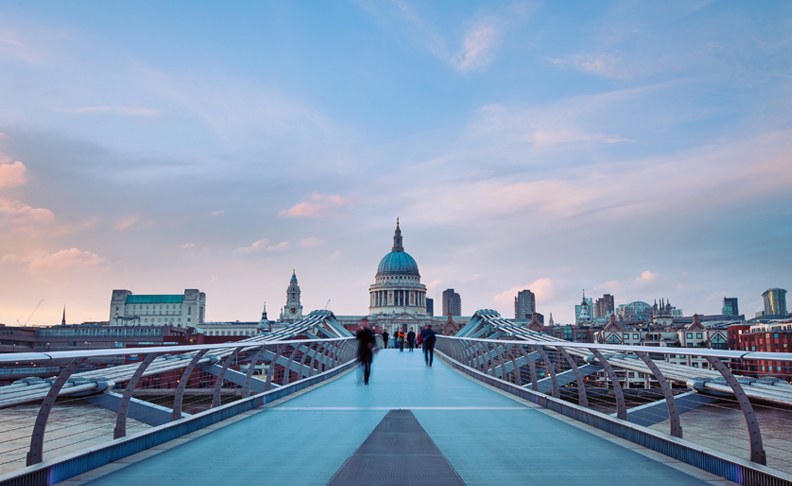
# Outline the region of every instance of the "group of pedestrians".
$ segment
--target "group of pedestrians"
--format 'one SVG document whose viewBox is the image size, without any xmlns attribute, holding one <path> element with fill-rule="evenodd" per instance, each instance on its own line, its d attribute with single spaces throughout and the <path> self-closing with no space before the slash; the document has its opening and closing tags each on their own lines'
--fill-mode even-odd
<svg viewBox="0 0 792 486">
<path fill-rule="evenodd" d="M 416 344 L 420 345 L 423 349 L 426 366 L 432 367 L 433 361 L 434 348 L 436 341 L 436 334 L 433 330 L 431 325 L 426 325 L 417 336 L 412 327 L 406 334 L 404 331 L 398 331 L 395 338 L 395 343 L 400 352 L 403 352 L 405 342 L 407 343 L 409 351 L 413 352 Z M 359 360 L 363 368 L 364 384 L 368 384 L 371 372 L 371 366 L 373 359 L 373 353 L 376 343 L 375 335 L 369 327 L 368 321 L 365 317 L 361 322 L 360 327 L 356 334 L 356 338 L 359 346 L 358 353 Z M 386 330 L 381 334 L 384 341 L 384 347 L 388 349 L 390 336 L 388 332 Z"/>
</svg>

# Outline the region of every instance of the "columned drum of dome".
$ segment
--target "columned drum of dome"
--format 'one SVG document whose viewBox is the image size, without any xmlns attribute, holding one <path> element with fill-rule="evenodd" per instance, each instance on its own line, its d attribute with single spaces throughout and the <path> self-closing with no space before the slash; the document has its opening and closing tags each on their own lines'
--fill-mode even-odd
<svg viewBox="0 0 792 486">
<path fill-rule="evenodd" d="M 375 278 L 375 283 L 370 286 L 370 302 L 369 315 L 396 314 L 426 315 L 426 286 L 420 283 L 420 275 L 417 263 L 414 258 L 404 251 L 403 242 L 398 220 L 397 225 L 393 239 L 394 243 L 391 252 L 384 256 L 379 264 Z"/>
</svg>

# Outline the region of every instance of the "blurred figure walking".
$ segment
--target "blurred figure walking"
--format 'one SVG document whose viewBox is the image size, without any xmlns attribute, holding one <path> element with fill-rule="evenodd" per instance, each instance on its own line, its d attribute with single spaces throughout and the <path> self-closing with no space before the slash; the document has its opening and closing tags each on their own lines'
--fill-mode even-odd
<svg viewBox="0 0 792 486">
<path fill-rule="evenodd" d="M 424 353 L 426 365 L 429 367 L 432 367 L 433 361 L 433 356 L 434 348 L 436 340 L 436 333 L 432 329 L 432 325 L 426 325 L 424 329 L 421 333 L 421 341 Z"/>
<path fill-rule="evenodd" d="M 407 338 L 408 348 L 410 352 L 414 351 L 416 335 L 412 328 L 410 328 L 409 333 L 408 331 Z"/>
<path fill-rule="evenodd" d="M 368 325 L 368 320 L 364 317 L 360 324 L 360 327 L 356 334 L 356 339 L 359 341 L 358 358 L 363 368 L 364 380 L 364 384 L 368 385 L 371 372 L 371 366 L 373 359 L 373 349 L 375 345 L 375 337 Z"/>
</svg>

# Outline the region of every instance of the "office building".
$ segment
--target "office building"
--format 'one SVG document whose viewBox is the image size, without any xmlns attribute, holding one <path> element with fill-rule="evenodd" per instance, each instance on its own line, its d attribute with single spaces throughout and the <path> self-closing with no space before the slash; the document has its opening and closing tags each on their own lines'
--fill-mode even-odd
<svg viewBox="0 0 792 486">
<path fill-rule="evenodd" d="M 787 314 L 785 294 L 788 292 L 784 289 L 776 288 L 772 288 L 765 291 L 762 295 L 764 302 L 764 317 L 773 317 L 778 318 L 785 317 Z"/>
<path fill-rule="evenodd" d="M 461 310 L 461 299 L 460 295 L 451 288 L 444 291 L 442 295 L 442 306 L 443 314 L 445 315 L 460 316 L 462 315 Z"/>
<path fill-rule="evenodd" d="M 536 310 L 535 294 L 527 289 L 519 292 L 514 301 L 515 317 L 516 320 L 530 320 L 532 315 Z"/>
<path fill-rule="evenodd" d="M 615 309 L 614 301 L 614 297 L 610 294 L 604 294 L 603 297 L 597 299 L 594 308 L 594 318 L 606 318 L 610 315 L 614 313 Z"/>
<path fill-rule="evenodd" d="M 739 316 L 738 300 L 735 296 L 735 298 L 724 297 L 723 302 L 722 315 L 727 316 L 735 316 L 733 317 Z"/>
</svg>

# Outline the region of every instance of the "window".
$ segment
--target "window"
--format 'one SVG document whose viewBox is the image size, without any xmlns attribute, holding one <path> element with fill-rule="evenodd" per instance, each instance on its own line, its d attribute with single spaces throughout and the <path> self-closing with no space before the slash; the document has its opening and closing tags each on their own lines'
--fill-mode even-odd
<svg viewBox="0 0 792 486">
<path fill-rule="evenodd" d="M 639 334 L 633 334 L 633 339 L 637 339 L 635 340 L 639 339 Z"/>
<path fill-rule="evenodd" d="M 696 338 L 698 339 L 702 339 L 702 333 L 696 333 Z"/>
<path fill-rule="evenodd" d="M 692 339 L 693 337 L 693 333 L 687 333 L 686 337 L 689 339 Z"/>
</svg>

